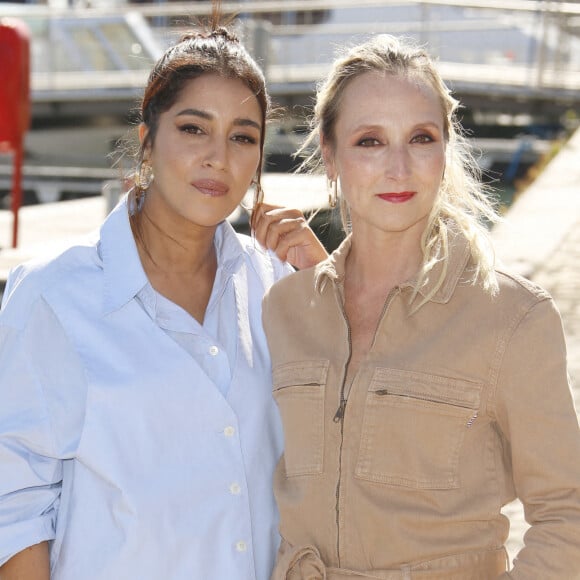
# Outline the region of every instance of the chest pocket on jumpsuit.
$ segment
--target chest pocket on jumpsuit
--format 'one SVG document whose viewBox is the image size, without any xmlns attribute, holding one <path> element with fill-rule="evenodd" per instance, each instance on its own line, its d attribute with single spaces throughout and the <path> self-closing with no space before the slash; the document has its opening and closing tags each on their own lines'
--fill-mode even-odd
<svg viewBox="0 0 580 580">
<path fill-rule="evenodd" d="M 329 361 L 300 361 L 277 366 L 273 370 L 273 393 L 281 413 L 284 425 L 285 442 L 284 458 L 287 477 L 320 474 L 323 469 L 324 421 L 324 400 Z"/>
<path fill-rule="evenodd" d="M 367 393 L 359 451 L 355 472 L 357 478 L 374 482 L 420 489 L 450 489 L 459 487 L 459 465 L 460 451 L 466 431 L 475 420 L 480 401 L 481 383 L 411 371 L 385 368 L 377 368 L 374 374 Z"/>
</svg>

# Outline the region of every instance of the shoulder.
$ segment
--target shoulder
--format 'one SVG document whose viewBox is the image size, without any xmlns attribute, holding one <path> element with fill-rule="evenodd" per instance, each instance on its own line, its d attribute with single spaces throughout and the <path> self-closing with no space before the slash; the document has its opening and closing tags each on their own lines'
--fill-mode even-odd
<svg viewBox="0 0 580 580">
<path fill-rule="evenodd" d="M 309 304 L 320 301 L 334 284 L 339 283 L 344 276 L 344 261 L 350 247 L 350 238 L 348 238 L 324 260 L 316 265 L 296 272 L 275 284 L 270 293 L 272 300 L 296 301 L 301 307 L 307 300 Z"/>
<path fill-rule="evenodd" d="M 260 280 L 264 285 L 266 289 L 270 288 L 273 284 L 294 272 L 294 269 L 287 263 L 283 262 L 272 252 L 268 251 L 261 247 L 257 241 L 248 235 L 237 233 L 236 235 L 241 247 L 244 260 L 250 267 L 252 271 Z"/>
<path fill-rule="evenodd" d="M 310 293 L 315 291 L 316 284 L 315 284 L 318 266 L 313 267 L 294 272 L 290 275 L 279 281 L 274 285 L 271 292 L 275 294 L 298 291 Z"/>
<path fill-rule="evenodd" d="M 460 310 L 463 314 L 465 320 L 470 319 L 470 323 L 483 330 L 484 328 L 492 334 L 500 333 L 504 338 L 525 327 L 529 324 L 542 326 L 546 324 L 559 326 L 560 322 L 558 310 L 549 292 L 536 283 L 509 269 L 502 267 L 497 267 L 495 271 L 497 283 L 497 289 L 494 294 L 486 290 L 481 283 L 472 284 L 467 281 L 459 284 L 450 305 L 452 310 Z"/>
<path fill-rule="evenodd" d="M 530 307 L 538 303 L 551 300 L 551 295 L 546 290 L 536 283 L 522 276 L 515 272 L 501 266 L 496 268 L 496 273 L 498 284 L 498 299 L 508 301 L 513 304 L 519 304 Z"/>
<path fill-rule="evenodd" d="M 33 310 L 33 306 L 41 299 L 50 302 L 49 298 L 54 295 L 64 301 L 77 286 L 79 292 L 86 292 L 81 286 L 90 282 L 86 275 L 90 270 L 94 270 L 99 260 L 96 248 L 96 244 L 92 239 L 81 243 L 73 245 L 58 252 L 25 262 L 12 269 L 8 277 L 2 303 L 2 321 L 14 323 L 16 317 L 22 324 Z"/>
<path fill-rule="evenodd" d="M 311 303 L 316 292 L 315 279 L 318 266 L 294 272 L 275 283 L 266 294 L 264 300 L 264 310 L 271 309 L 277 310 L 279 304 L 300 308 L 306 303 Z"/>
</svg>

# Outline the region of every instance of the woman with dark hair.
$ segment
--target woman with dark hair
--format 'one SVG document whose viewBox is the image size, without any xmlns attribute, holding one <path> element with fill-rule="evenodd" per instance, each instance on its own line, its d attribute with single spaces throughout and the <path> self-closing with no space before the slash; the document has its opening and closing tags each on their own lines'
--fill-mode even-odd
<svg viewBox="0 0 580 580">
<path fill-rule="evenodd" d="M 166 51 L 151 73 L 142 101 L 139 155 L 134 187 L 105 221 L 95 239 L 73 246 L 50 260 L 18 267 L 8 279 L 0 322 L 0 578 L 73 580 L 154 579 L 268 579 L 278 543 L 276 510 L 271 488 L 273 470 L 282 450 L 281 429 L 272 399 L 270 361 L 261 324 L 261 302 L 265 289 L 292 270 L 284 261 L 289 254 L 298 268 L 313 264 L 327 255 L 299 212 L 262 205 L 260 179 L 266 121 L 270 106 L 263 75 L 236 37 L 218 24 L 218 9 L 208 30 L 190 33 Z M 256 195 L 253 223 L 256 240 L 236 234 L 226 220 L 253 185 Z"/>
</svg>

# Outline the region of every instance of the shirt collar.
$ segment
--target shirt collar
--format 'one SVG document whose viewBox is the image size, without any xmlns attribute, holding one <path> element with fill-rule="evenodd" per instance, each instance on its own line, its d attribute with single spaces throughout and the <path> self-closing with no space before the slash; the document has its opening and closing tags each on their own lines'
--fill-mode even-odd
<svg viewBox="0 0 580 580">
<path fill-rule="evenodd" d="M 435 294 L 429 300 L 438 303 L 448 303 L 468 264 L 470 257 L 470 248 L 466 237 L 455 227 L 450 227 L 448 231 L 449 241 L 449 253 L 447 269 L 444 281 Z M 344 281 L 346 259 L 350 251 L 352 239 L 351 233 L 327 259 L 316 266 L 314 282 L 317 291 L 322 292 L 327 282 L 330 281 L 342 285 Z M 424 297 L 429 295 L 440 276 L 444 265 L 440 260 L 433 267 L 425 284 L 416 290 Z M 407 288 L 416 289 L 418 281 L 415 277 L 401 284 L 400 288 Z"/>
<path fill-rule="evenodd" d="M 104 280 L 104 289 L 103 287 L 105 313 L 109 313 L 120 308 L 132 299 L 149 281 L 142 267 L 137 248 L 130 225 L 126 199 L 118 204 L 105 220 L 100 230 L 99 254 L 102 261 Z"/>
<path fill-rule="evenodd" d="M 231 272 L 237 270 L 244 254 L 244 248 L 236 232 L 231 224 L 226 219 L 218 225 L 214 238 L 214 243 L 216 248 L 216 252 L 218 264 L 218 269 L 222 268 L 226 271 Z"/>
<path fill-rule="evenodd" d="M 105 313 L 110 313 L 120 308 L 135 297 L 149 282 L 141 263 L 136 244 L 130 225 L 127 205 L 125 200 L 112 211 L 101 226 L 98 250 L 102 263 L 104 278 L 104 305 Z M 235 271 L 243 255 L 243 247 L 235 231 L 229 222 L 223 221 L 217 228 L 214 239 L 218 263 L 218 269 L 222 268 L 229 273 Z"/>
</svg>

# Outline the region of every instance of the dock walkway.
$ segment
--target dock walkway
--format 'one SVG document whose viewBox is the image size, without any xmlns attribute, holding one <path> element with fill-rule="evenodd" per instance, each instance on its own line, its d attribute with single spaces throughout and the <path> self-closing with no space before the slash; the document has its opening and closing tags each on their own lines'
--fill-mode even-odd
<svg viewBox="0 0 580 580">
<path fill-rule="evenodd" d="M 493 235 L 497 253 L 503 262 L 514 270 L 544 287 L 553 297 L 560 311 L 567 339 L 568 365 L 577 412 L 580 416 L 580 162 L 580 128 L 535 181 L 517 198 L 508 211 L 505 222 L 494 229 Z M 519 502 L 513 502 L 505 511 L 512 523 L 508 547 L 512 559 L 522 545 L 522 536 L 527 528 Z"/>
</svg>

